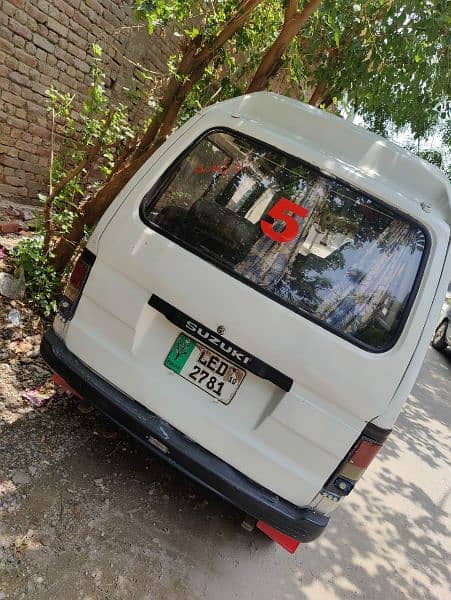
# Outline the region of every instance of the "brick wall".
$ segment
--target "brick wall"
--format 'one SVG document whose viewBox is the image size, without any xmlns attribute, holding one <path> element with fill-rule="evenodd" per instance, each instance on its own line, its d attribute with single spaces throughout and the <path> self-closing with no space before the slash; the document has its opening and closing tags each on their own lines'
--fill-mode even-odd
<svg viewBox="0 0 451 600">
<path fill-rule="evenodd" d="M 38 192 L 45 190 L 48 175 L 50 130 L 44 95 L 51 83 L 64 92 L 74 92 L 78 99 L 89 84 L 90 45 L 97 40 L 104 49 L 107 85 L 113 95 L 124 101 L 123 88 L 133 75 L 130 63 L 124 57 L 140 62 L 149 68 L 165 72 L 167 57 L 172 52 L 166 39 L 160 37 L 150 42 L 145 31 L 120 29 L 134 24 L 132 13 L 132 0 L 0 0 L 0 199 L 36 203 Z"/>
</svg>

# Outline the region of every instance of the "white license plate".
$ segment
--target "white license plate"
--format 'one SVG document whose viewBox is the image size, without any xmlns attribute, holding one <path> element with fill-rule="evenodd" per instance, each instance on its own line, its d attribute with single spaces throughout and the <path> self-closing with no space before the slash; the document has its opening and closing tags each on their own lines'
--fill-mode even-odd
<svg viewBox="0 0 451 600">
<path fill-rule="evenodd" d="M 167 367 L 224 404 L 230 403 L 245 376 L 245 371 L 231 363 L 209 349 L 184 334 L 180 334 L 173 345 L 164 363 Z"/>
</svg>

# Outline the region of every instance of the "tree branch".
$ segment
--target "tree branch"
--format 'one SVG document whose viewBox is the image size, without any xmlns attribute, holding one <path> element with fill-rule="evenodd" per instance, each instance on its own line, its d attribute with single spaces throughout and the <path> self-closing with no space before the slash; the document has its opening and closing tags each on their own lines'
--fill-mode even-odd
<svg viewBox="0 0 451 600">
<path fill-rule="evenodd" d="M 64 177 L 60 179 L 50 192 L 47 200 L 52 201 L 63 189 L 70 181 L 80 174 L 99 153 L 103 148 L 103 137 L 111 123 L 113 115 L 113 111 L 110 111 L 98 141 L 92 146 L 87 147 L 87 152 L 85 158 L 72 168 Z"/>
<path fill-rule="evenodd" d="M 170 133 L 178 111 L 194 85 L 202 78 L 205 68 L 215 55 L 231 38 L 246 21 L 254 8 L 264 0 L 244 0 L 213 40 L 204 40 L 201 35 L 190 41 L 183 55 L 176 74 L 171 78 L 159 106 L 159 110 L 152 120 L 133 156 L 135 158 L 147 153 L 149 147 L 158 136 L 160 129 L 164 126 L 164 135 Z"/>
<path fill-rule="evenodd" d="M 53 186 L 54 156 L 55 132 L 55 109 L 52 105 L 51 115 L 52 113 L 51 132 L 50 163 L 49 170 L 49 194 L 46 199 L 43 212 L 45 232 L 43 244 L 43 251 L 44 255 L 48 255 L 53 228 L 52 225 L 52 220 Z"/>
<path fill-rule="evenodd" d="M 287 6 L 285 10 L 284 23 L 285 23 L 295 16 L 298 10 L 297 5 L 298 4 L 297 0 L 288 0 L 288 2 Z"/>
<path fill-rule="evenodd" d="M 248 19 L 250 14 L 263 0 L 244 0 L 237 8 L 235 12 L 219 33 L 213 40 L 205 42 L 196 57 L 194 68 L 196 68 L 210 61 L 220 48 L 222 48 Z"/>
<path fill-rule="evenodd" d="M 286 17 L 289 13 L 290 19 L 286 20 L 277 38 L 265 54 L 252 80 L 247 89 L 247 93 L 259 91 L 266 89 L 272 76 L 279 70 L 283 55 L 291 42 L 298 34 L 310 17 L 318 8 L 322 0 L 310 0 L 301 12 L 297 11 L 293 14 L 293 7 L 291 1 L 286 10 Z"/>
<path fill-rule="evenodd" d="M 326 82 L 324 81 L 320 81 L 314 90 L 310 98 L 309 103 L 310 105 L 315 106 L 319 106 L 322 97 L 326 89 Z"/>
</svg>

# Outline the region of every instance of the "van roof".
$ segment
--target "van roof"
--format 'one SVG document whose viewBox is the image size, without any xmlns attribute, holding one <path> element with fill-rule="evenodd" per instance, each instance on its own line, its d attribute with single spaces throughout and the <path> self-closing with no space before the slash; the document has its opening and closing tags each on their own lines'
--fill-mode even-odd
<svg viewBox="0 0 451 600">
<path fill-rule="evenodd" d="M 298 155 L 329 173 L 349 181 L 362 189 L 367 188 L 385 190 L 389 189 L 391 197 L 399 192 L 405 198 L 427 206 L 426 211 L 435 213 L 451 226 L 451 186 L 445 175 L 437 168 L 383 137 L 330 113 L 284 96 L 267 92 L 257 92 L 215 104 L 204 110 L 209 113 L 219 112 L 253 122 L 278 136 L 285 136 L 309 149 L 308 155 Z"/>
</svg>

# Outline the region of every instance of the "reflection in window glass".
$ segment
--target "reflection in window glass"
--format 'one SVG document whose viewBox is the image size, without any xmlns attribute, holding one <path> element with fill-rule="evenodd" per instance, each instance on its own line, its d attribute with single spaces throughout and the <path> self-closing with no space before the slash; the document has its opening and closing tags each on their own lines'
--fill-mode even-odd
<svg viewBox="0 0 451 600">
<path fill-rule="evenodd" d="M 150 193 L 144 200 L 144 214 L 147 221 L 190 247 L 197 253 L 213 261 L 294 309 L 326 324 L 338 332 L 380 350 L 393 342 L 412 289 L 425 246 L 425 236 L 420 228 L 368 197 L 318 173 L 296 159 L 259 143 L 226 133 L 212 133 L 198 142 L 170 174 L 164 188 L 155 196 Z M 274 234 L 285 231 L 286 224 L 278 213 L 276 222 L 267 215 L 282 198 L 309 210 L 306 218 L 287 211 L 295 234 L 288 242 L 278 242 L 262 231 L 262 220 L 272 223 Z"/>
</svg>

